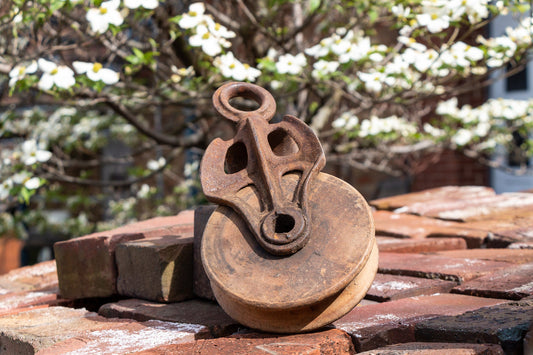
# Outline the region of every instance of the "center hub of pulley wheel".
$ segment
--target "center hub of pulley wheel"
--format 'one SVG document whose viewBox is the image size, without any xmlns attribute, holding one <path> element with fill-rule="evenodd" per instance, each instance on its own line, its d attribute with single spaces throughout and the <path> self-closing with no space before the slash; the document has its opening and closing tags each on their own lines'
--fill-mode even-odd
<svg viewBox="0 0 533 355">
<path fill-rule="evenodd" d="M 287 208 L 273 211 L 266 215 L 262 222 L 261 227 L 262 236 L 266 242 L 277 245 L 288 245 L 296 243 L 300 240 L 302 244 L 305 242 L 308 232 L 306 221 L 300 210 L 295 208 Z"/>
</svg>

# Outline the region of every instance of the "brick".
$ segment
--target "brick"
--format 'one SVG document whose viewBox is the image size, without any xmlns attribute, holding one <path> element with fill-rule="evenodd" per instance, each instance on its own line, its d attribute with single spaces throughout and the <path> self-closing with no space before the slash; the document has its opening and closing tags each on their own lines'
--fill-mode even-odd
<svg viewBox="0 0 533 355">
<path fill-rule="evenodd" d="M 58 303 L 57 290 L 41 290 L 39 291 L 27 291 L 17 292 L 0 295 L 0 316 L 5 314 L 12 313 L 19 309 L 40 305 L 54 305 Z"/>
<path fill-rule="evenodd" d="M 384 346 L 398 343 L 415 342 L 414 331 L 414 326 L 419 321 L 442 315 L 455 315 L 483 307 L 499 304 L 506 301 L 500 300 L 452 294 L 441 294 L 437 295 L 407 298 L 361 307 L 356 307 L 345 316 L 333 323 L 335 328 L 343 330 L 351 335 L 357 351 L 365 351 Z"/>
<path fill-rule="evenodd" d="M 0 276 L 0 295 L 12 292 L 18 292 L 58 288 L 58 282 L 55 259 L 33 265 L 20 268 L 11 271 L 6 274 Z"/>
<path fill-rule="evenodd" d="M 470 311 L 460 315 L 452 316 L 445 316 L 419 322 L 415 328 L 415 334 L 417 341 L 429 341 L 436 339 L 446 342 L 491 343 L 501 345 L 505 353 L 509 355 L 516 354 L 523 354 L 523 341 L 528 330 L 533 324 L 533 299 L 529 299 L 492 306 Z"/>
<path fill-rule="evenodd" d="M 460 250 L 441 251 L 433 253 L 433 255 L 455 258 L 465 258 L 482 260 L 506 262 L 517 264 L 529 263 L 533 262 L 533 250 L 529 249 L 498 249 L 490 248 L 484 249 Z"/>
<path fill-rule="evenodd" d="M 25 243 L 20 239 L 16 237 L 3 234 L 0 238 L 0 275 L 4 274 L 16 268 L 20 267 L 20 253 Z"/>
<path fill-rule="evenodd" d="M 533 263 L 529 263 L 510 268 L 506 268 L 476 279 L 468 281 L 454 288 L 452 292 L 477 296 L 516 300 L 533 295 Z"/>
<path fill-rule="evenodd" d="M 365 354 L 366 355 L 446 355 L 450 354 L 457 355 L 505 355 L 502 349 L 499 345 L 493 344 L 478 344 L 456 343 L 447 343 L 429 342 L 425 343 L 421 342 L 415 342 L 411 343 L 408 343 L 392 345 L 376 349 L 366 352 L 358 353 L 361 355 Z"/>
<path fill-rule="evenodd" d="M 487 187 L 477 186 L 446 186 L 422 191 L 374 200 L 369 202 L 371 206 L 381 210 L 393 210 L 418 203 L 420 204 L 429 203 L 436 200 L 440 201 L 445 200 L 453 200 L 478 198 L 484 196 L 492 196 L 496 194 L 493 189 Z"/>
<path fill-rule="evenodd" d="M 380 237 L 376 237 L 378 248 L 381 252 L 410 253 L 428 252 L 437 251 L 449 250 L 466 249 L 467 245 L 464 239 L 460 238 L 437 238 L 415 239 Z"/>
<path fill-rule="evenodd" d="M 60 293 L 62 297 L 69 298 L 109 297 L 117 293 L 116 286 L 116 277 L 117 272 L 114 257 L 114 251 L 117 244 L 128 241 L 143 238 L 142 234 L 111 234 L 107 235 L 101 234 L 95 234 L 87 236 L 56 243 L 54 245 L 54 251 L 56 259 Z"/>
<path fill-rule="evenodd" d="M 100 309 L 98 313 L 103 316 L 110 318 L 127 318 L 139 321 L 158 320 L 172 322 L 196 324 L 202 325 L 208 328 L 213 337 L 225 336 L 237 331 L 240 325 L 229 317 L 217 304 L 210 302 L 197 300 L 193 300 L 176 303 L 164 304 L 135 299 L 129 299 L 103 305 Z"/>
<path fill-rule="evenodd" d="M 140 323 L 129 320 L 108 319 L 82 309 L 74 309 L 62 307 L 51 307 L 47 308 L 35 309 L 11 315 L 0 317 L 0 341 L 2 352 L 10 354 L 32 354 L 36 352 L 40 354 L 63 354 L 70 350 L 80 354 L 99 353 L 95 348 L 98 343 L 105 345 L 106 353 L 110 353 L 110 347 L 124 344 L 125 351 L 118 347 L 114 348 L 118 354 L 138 349 L 151 341 L 169 340 L 161 344 L 169 344 L 185 340 L 192 341 L 202 332 L 206 331 L 204 327 L 199 325 L 183 325 L 164 322 Z M 162 327 L 162 334 L 158 331 Z M 153 348 L 153 343 L 148 345 Z M 157 338 L 160 334 L 161 338 Z"/>
<path fill-rule="evenodd" d="M 523 353 L 526 354 L 533 354 L 533 325 L 531 325 L 531 326 L 524 338 L 524 342 L 523 343 L 524 349 Z"/>
<path fill-rule="evenodd" d="M 189 324 L 180 324 L 157 321 L 149 321 L 141 323 L 133 322 L 120 324 L 111 328 L 93 331 L 59 342 L 48 348 L 40 352 L 39 355 L 54 355 L 67 353 L 72 355 L 99 354 L 129 354 L 136 352 L 163 346 L 173 345 L 187 343 L 193 343 L 202 327 L 197 325 Z"/>
<path fill-rule="evenodd" d="M 124 242 L 145 238 L 188 233 L 192 233 L 193 227 L 193 211 L 184 211 L 175 216 L 159 217 L 128 225 L 108 231 L 93 234 L 60 242 L 54 244 L 54 249 L 57 265 L 60 293 L 63 297 L 72 299 L 98 297 L 109 297 L 117 293 L 116 284 L 117 272 L 114 257 L 114 252 L 117 245 Z"/>
<path fill-rule="evenodd" d="M 533 249 L 533 241 L 529 242 L 518 242 L 512 243 L 507 246 L 507 248 L 512 249 Z"/>
<path fill-rule="evenodd" d="M 371 286 L 364 298 L 381 302 L 415 296 L 436 294 L 437 293 L 447 293 L 458 284 L 454 282 L 440 280 L 436 280 L 414 277 L 393 275 L 381 274 L 377 273 Z"/>
<path fill-rule="evenodd" d="M 206 299 L 215 301 L 216 300 L 210 285 L 210 282 L 204 269 L 201 258 L 201 243 L 205 227 L 211 215 L 218 206 L 211 205 L 209 206 L 201 206 L 195 209 L 194 220 L 194 253 L 193 276 L 193 291 L 196 296 Z"/>
<path fill-rule="evenodd" d="M 100 323 L 96 321 L 97 314 L 88 312 L 84 310 L 59 307 L 49 307 L 21 312 L 11 315 L 0 317 L 0 343 L 4 352 L 15 354 L 30 354 L 49 347 L 58 342 L 80 334 L 88 330 L 94 330 L 106 328 L 109 324 Z"/>
<path fill-rule="evenodd" d="M 349 336 L 340 330 L 332 329 L 320 332 L 294 335 L 280 335 L 253 333 L 239 334 L 224 338 L 201 340 L 192 343 L 177 345 L 165 346 L 150 350 L 136 353 L 137 354 L 204 354 L 208 355 L 217 354 L 221 355 L 232 354 L 248 354 L 252 355 L 269 354 L 283 355 L 294 354 L 313 354 L 336 355 L 355 354 L 355 352 Z"/>
<path fill-rule="evenodd" d="M 175 235 L 168 235 L 163 237 L 144 239 L 122 243 L 116 247 L 115 256 L 118 271 L 117 284 L 117 290 L 120 295 L 162 302 L 177 302 L 193 297 L 192 287 L 193 269 L 193 237 L 182 237 Z"/>
<path fill-rule="evenodd" d="M 512 214 L 517 211 L 533 208 L 533 194 L 527 193 L 505 193 L 498 195 L 491 195 L 479 196 L 468 198 L 446 199 L 436 199 L 429 201 L 413 203 L 395 211 L 398 212 L 407 213 L 453 221 L 463 221 L 461 222 L 499 218 L 503 214 Z"/>
<path fill-rule="evenodd" d="M 459 282 L 459 283 L 473 279 L 506 267 L 510 267 L 513 265 L 508 263 L 465 258 L 450 258 L 442 256 L 426 254 L 386 253 L 380 253 L 378 272 L 388 274 L 421 277 Z"/>
<path fill-rule="evenodd" d="M 469 248 L 479 248 L 483 243 L 488 234 L 487 230 L 471 229 L 466 227 L 464 223 L 460 223 L 440 220 L 406 214 L 395 213 L 387 211 L 374 211 L 374 220 L 377 235 L 404 238 L 422 239 L 431 237 L 462 238 L 465 240 Z"/>
</svg>

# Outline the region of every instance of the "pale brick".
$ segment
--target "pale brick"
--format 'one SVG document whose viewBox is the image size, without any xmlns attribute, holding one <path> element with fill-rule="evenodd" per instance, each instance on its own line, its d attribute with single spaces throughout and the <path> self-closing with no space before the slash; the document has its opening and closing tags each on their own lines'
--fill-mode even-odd
<svg viewBox="0 0 533 355">
<path fill-rule="evenodd" d="M 226 336 L 238 330 L 241 326 L 227 315 L 220 306 L 212 302 L 195 300 L 166 304 L 157 303 L 138 299 L 128 299 L 106 304 L 100 308 L 98 313 L 103 316 L 110 318 L 127 318 L 139 321 L 157 320 L 181 323 L 199 324 L 207 327 L 213 337 Z"/>
</svg>

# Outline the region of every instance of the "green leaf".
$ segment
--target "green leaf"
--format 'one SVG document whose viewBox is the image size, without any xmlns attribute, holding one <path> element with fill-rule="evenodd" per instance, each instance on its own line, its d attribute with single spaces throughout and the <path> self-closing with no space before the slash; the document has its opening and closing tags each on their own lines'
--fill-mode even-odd
<svg viewBox="0 0 533 355">
<path fill-rule="evenodd" d="M 321 0 L 310 0 L 309 5 L 309 12 L 312 13 L 316 11 L 320 6 L 321 2 Z"/>
</svg>

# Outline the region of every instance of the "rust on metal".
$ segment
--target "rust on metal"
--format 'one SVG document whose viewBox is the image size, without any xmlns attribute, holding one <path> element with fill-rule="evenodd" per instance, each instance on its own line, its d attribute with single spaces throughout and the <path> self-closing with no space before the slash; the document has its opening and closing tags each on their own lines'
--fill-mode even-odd
<svg viewBox="0 0 533 355">
<path fill-rule="evenodd" d="M 347 312 L 360 301 L 370 286 L 377 269 L 377 254 L 372 217 L 367 203 L 355 189 L 337 178 L 320 172 L 325 164 L 325 156 L 319 141 L 313 131 L 295 116 L 286 115 L 280 122 L 270 123 L 276 112 L 275 101 L 268 91 L 256 85 L 244 83 L 229 83 L 216 90 L 213 99 L 214 107 L 223 117 L 238 124 L 235 138 L 225 141 L 216 138 L 207 148 L 201 164 L 201 181 L 204 193 L 209 200 L 221 205 L 213 214 L 206 227 L 202 243 L 202 260 L 217 300 L 230 316 L 244 324 L 259 329 L 278 332 L 294 332 L 311 330 L 333 321 Z M 256 101 L 259 106 L 256 110 L 244 111 L 233 107 L 230 100 L 241 97 Z"/>
</svg>

